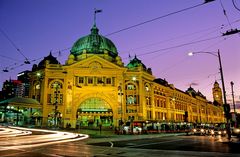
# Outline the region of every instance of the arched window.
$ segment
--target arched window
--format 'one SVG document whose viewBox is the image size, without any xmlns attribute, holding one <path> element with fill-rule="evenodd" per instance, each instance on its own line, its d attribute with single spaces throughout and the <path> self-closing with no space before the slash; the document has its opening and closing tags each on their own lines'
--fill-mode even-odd
<svg viewBox="0 0 240 157">
<path fill-rule="evenodd" d="M 63 84 L 59 81 L 53 81 L 52 83 L 51 81 L 49 88 L 50 86 L 50 93 L 48 93 L 47 102 L 50 104 L 63 104 Z"/>
<path fill-rule="evenodd" d="M 112 111 L 111 107 L 107 102 L 100 98 L 92 97 L 94 98 L 90 98 L 81 103 L 81 104 L 78 110 L 80 112 L 110 112 Z"/>
</svg>

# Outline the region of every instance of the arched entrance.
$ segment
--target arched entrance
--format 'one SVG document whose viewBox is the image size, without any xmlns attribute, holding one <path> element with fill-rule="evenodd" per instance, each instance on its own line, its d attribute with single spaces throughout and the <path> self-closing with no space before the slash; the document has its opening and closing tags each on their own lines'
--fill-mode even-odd
<svg viewBox="0 0 240 157">
<path fill-rule="evenodd" d="M 82 102 L 77 110 L 77 129 L 79 126 L 84 127 L 92 127 L 105 126 L 109 126 L 109 127 L 113 125 L 113 114 L 111 106 L 104 100 L 100 98 L 96 97 L 91 97 L 93 98 L 89 98 Z"/>
</svg>

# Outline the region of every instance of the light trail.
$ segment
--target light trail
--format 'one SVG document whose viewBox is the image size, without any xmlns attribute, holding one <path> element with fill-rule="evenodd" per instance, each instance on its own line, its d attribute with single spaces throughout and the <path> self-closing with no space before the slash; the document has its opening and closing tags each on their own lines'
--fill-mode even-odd
<svg viewBox="0 0 240 157">
<path fill-rule="evenodd" d="M 8 128 L 0 128 L 0 138 L 14 137 L 19 136 L 29 135 L 33 133 L 30 131 L 25 131 L 19 130 Z"/>
<path fill-rule="evenodd" d="M 0 150 L 19 149 L 32 147 L 36 147 L 54 144 L 58 144 L 60 143 L 76 141 L 85 139 L 89 137 L 88 135 L 67 132 L 57 131 L 46 130 L 40 129 L 35 129 L 16 127 L 11 127 L 7 128 L 1 128 L 0 134 L 0 138 L 2 138 L 11 137 L 9 133 L 14 133 L 12 138 L 7 138 L 7 140 L 0 140 Z M 32 131 L 42 132 L 49 133 L 49 134 L 40 135 L 36 135 L 24 134 L 25 133 L 32 133 Z M 14 136 L 14 135 L 18 134 L 25 135 L 23 136 Z"/>
</svg>

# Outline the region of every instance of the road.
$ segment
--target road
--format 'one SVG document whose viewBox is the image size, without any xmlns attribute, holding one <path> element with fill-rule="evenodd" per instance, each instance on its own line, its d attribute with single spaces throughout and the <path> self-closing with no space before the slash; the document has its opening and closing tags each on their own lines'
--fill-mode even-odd
<svg viewBox="0 0 240 157">
<path fill-rule="evenodd" d="M 223 155 L 227 155 L 231 154 L 231 156 L 235 156 L 233 155 L 239 156 L 240 154 L 240 143 L 235 142 L 233 143 L 225 142 L 226 140 L 225 139 L 220 137 L 220 136 L 215 137 L 207 136 L 173 136 L 169 137 L 164 137 L 158 138 L 144 139 L 128 140 L 120 141 L 108 142 L 92 143 L 91 145 L 99 146 L 112 147 L 124 148 L 139 149 L 143 149 L 147 151 L 152 150 L 157 151 L 155 150 L 173 151 L 189 153 L 193 153 L 195 157 L 199 155 L 197 154 L 203 154 L 208 153 L 205 155 L 215 154 L 217 153 Z"/>
<path fill-rule="evenodd" d="M 240 155 L 240 144 L 237 142 L 232 143 L 224 142 L 223 138 L 216 137 L 200 136 L 167 136 L 163 137 L 157 136 L 156 137 L 152 136 L 130 135 L 128 136 L 122 135 L 113 138 L 109 138 L 87 139 L 76 141 L 67 142 L 61 143 L 59 142 L 55 143 L 51 143 L 47 145 L 39 145 L 39 146 L 19 148 L 13 147 L 10 149 L 4 150 L 0 150 L 1 157 L 10 156 L 25 156 L 23 157 L 32 156 L 39 156 L 48 157 L 52 156 L 59 157 L 67 156 L 90 157 L 104 157 L 109 156 L 134 157 L 145 156 L 149 157 L 170 156 L 174 157 L 177 156 L 202 156 L 230 156 L 232 157 Z M 42 143 L 48 143 L 47 141 Z M 25 139 L 28 141 L 28 138 Z"/>
</svg>

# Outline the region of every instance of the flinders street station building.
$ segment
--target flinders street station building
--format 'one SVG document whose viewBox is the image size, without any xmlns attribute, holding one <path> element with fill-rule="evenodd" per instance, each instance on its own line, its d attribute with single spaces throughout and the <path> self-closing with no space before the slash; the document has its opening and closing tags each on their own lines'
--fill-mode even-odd
<svg viewBox="0 0 240 157">
<path fill-rule="evenodd" d="M 41 118 L 37 120 L 40 125 L 48 127 L 52 126 L 56 126 L 65 128 L 69 127 L 73 128 L 84 127 L 117 127 L 123 125 L 130 125 L 138 126 L 164 124 L 205 124 L 220 123 L 225 121 L 223 110 L 222 93 L 218 83 L 219 82 L 215 82 L 212 90 L 214 102 L 208 101 L 204 95 L 190 87 L 185 91 L 175 88 L 173 84 L 169 84 L 165 79 L 157 78 L 152 74 L 151 68 L 149 68 L 136 56 L 128 62 L 125 66 L 113 42 L 109 39 L 99 34 L 99 30 L 94 23 L 89 35 L 79 38 L 73 45 L 65 64 L 61 64 L 51 53 L 37 64 L 33 65 L 30 75 L 29 98 L 33 98 L 40 102 L 41 107 L 38 111 Z"/>
</svg>

